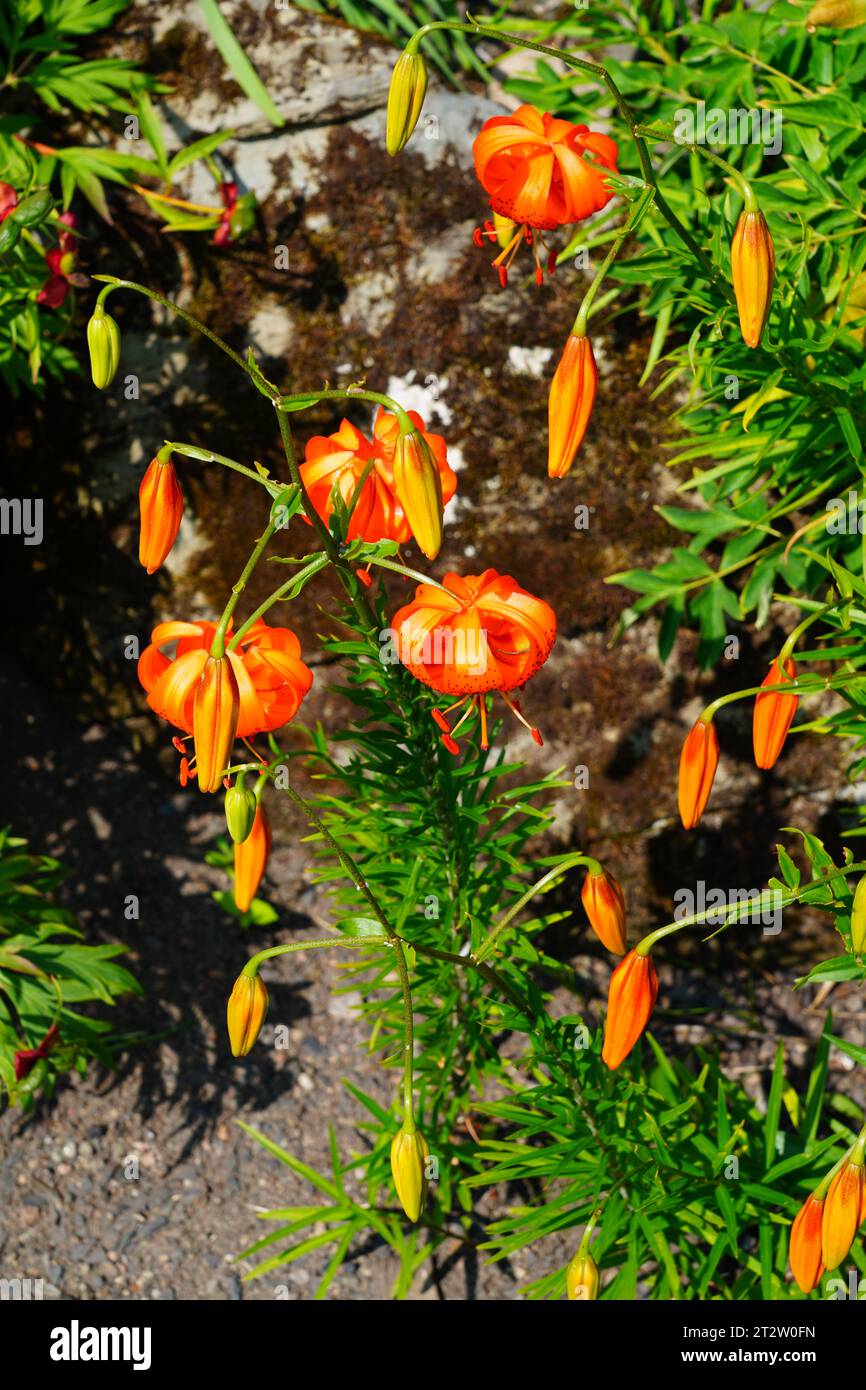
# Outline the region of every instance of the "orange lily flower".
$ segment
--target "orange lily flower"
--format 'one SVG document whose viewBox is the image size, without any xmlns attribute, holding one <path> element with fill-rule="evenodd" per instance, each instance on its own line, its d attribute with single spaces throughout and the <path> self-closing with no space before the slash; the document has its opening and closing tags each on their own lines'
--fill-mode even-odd
<svg viewBox="0 0 866 1390">
<path fill-rule="evenodd" d="M 492 211 L 516 225 L 510 241 L 492 263 L 505 286 L 509 267 L 523 239 L 532 244 L 538 283 L 543 278 L 538 243 L 548 249 L 540 232 L 583 220 L 606 206 L 614 194 L 604 176 L 605 169 L 616 172 L 617 145 L 607 136 L 540 111 L 526 103 L 509 115 L 493 117 L 485 122 L 473 145 L 476 175 L 489 196 Z M 495 227 L 476 231 L 475 242 L 483 245 L 483 238 L 496 239 Z M 555 254 L 548 261 L 548 273 L 552 272 Z"/>
<path fill-rule="evenodd" d="M 140 526 L 139 560 L 149 574 L 154 573 L 163 563 L 175 542 L 184 511 L 184 501 L 174 465 L 170 457 L 163 461 L 158 455 L 150 463 L 142 479 L 139 490 Z"/>
<path fill-rule="evenodd" d="M 236 737 L 243 738 L 277 729 L 292 719 L 312 684 L 313 675 L 300 658 L 300 643 L 290 628 L 270 627 L 260 619 L 244 634 L 237 651 L 228 649 L 225 654 L 237 684 L 239 703 Z M 207 663 L 216 628 L 212 622 L 165 622 L 154 627 L 150 644 L 142 653 L 136 670 L 151 709 L 188 735 L 194 732 L 195 695 Z M 175 657 L 167 657 L 161 648 L 177 642 Z"/>
<path fill-rule="evenodd" d="M 588 872 L 582 886 L 581 899 L 591 925 L 597 936 L 609 951 L 622 956 L 626 950 L 626 924 L 624 895 L 621 886 L 607 870 L 603 869 L 598 873 Z"/>
<path fill-rule="evenodd" d="M 685 829 L 695 828 L 699 822 L 707 805 L 718 763 L 719 753 L 717 732 L 713 720 L 705 720 L 702 715 L 693 726 L 684 743 L 680 757 L 678 790 L 679 812 Z"/>
<path fill-rule="evenodd" d="M 570 471 L 575 456 L 585 434 L 597 393 L 598 373 L 590 340 L 587 336 L 571 333 L 553 378 L 548 402 L 548 472 L 550 477 L 563 478 Z"/>
<path fill-rule="evenodd" d="M 243 842 L 234 844 L 234 901 L 240 912 L 247 912 L 257 892 L 268 862 L 272 843 L 272 830 L 266 809 L 259 803 L 250 833 Z"/>
<path fill-rule="evenodd" d="M 650 954 L 641 954 L 636 947 L 624 958 L 611 977 L 602 1058 L 610 1070 L 615 1070 L 626 1059 L 646 1027 L 656 1002 L 659 987 L 657 973 Z"/>
<path fill-rule="evenodd" d="M 380 409 L 374 424 L 374 438 L 372 443 L 350 422 L 344 419 L 338 431 L 329 437 L 315 436 L 306 445 L 306 462 L 300 466 L 301 476 L 315 510 L 327 522 L 331 513 L 331 492 L 335 482 L 346 506 L 350 502 L 365 471 L 369 470 L 351 519 L 347 538 L 373 542 L 387 538 L 402 545 L 412 537 L 412 530 L 396 491 L 394 479 L 394 459 L 399 427 L 395 416 Z M 423 420 L 416 412 L 408 412 L 410 418 L 425 440 L 438 467 L 444 505 L 453 497 L 457 486 L 456 475 L 447 463 L 447 441 L 440 435 L 426 432 Z"/>
<path fill-rule="evenodd" d="M 808 1197 L 795 1218 L 791 1228 L 789 1243 L 789 1263 L 796 1282 L 802 1292 L 809 1293 L 819 1284 L 824 1271 L 822 1260 L 822 1226 L 825 1203 L 823 1198 L 818 1198 L 813 1194 Z"/>
<path fill-rule="evenodd" d="M 862 1159 L 858 1162 L 849 1160 L 844 1163 L 830 1183 L 824 1207 L 822 1226 L 822 1258 L 825 1269 L 832 1271 L 837 1268 L 847 1256 L 860 1223 L 861 1208 L 864 1200 L 864 1167 Z"/>
<path fill-rule="evenodd" d="M 486 694 L 497 691 L 539 745 L 543 742 L 539 730 L 528 725 L 517 702 L 505 693 L 524 685 L 548 659 L 556 634 L 556 617 L 550 606 L 521 588 L 513 578 L 489 569 L 479 576 L 444 575 L 442 586 L 419 584 L 414 599 L 398 611 L 392 623 L 400 659 L 413 675 L 434 690 L 459 697 L 446 711 L 433 710 L 433 718 L 442 732 L 442 741 L 452 754 L 459 751 L 453 735 L 475 709 L 481 718 L 481 747 L 488 748 Z M 465 704 L 464 713 L 452 729 L 446 715 Z"/>
<path fill-rule="evenodd" d="M 758 695 L 755 702 L 753 721 L 753 744 L 756 766 L 767 771 L 774 766 L 781 752 L 798 706 L 798 696 L 778 692 Z M 778 658 L 773 662 L 762 684 L 768 686 L 785 684 L 786 678 L 794 681 L 796 674 L 795 662 L 789 657 L 781 668 Z"/>
<path fill-rule="evenodd" d="M 756 348 L 759 344 L 768 319 L 774 280 L 774 247 L 764 214 L 755 206 L 751 211 L 744 210 L 740 215 L 731 248 L 732 278 L 741 331 L 745 343 L 751 348 Z"/>
</svg>

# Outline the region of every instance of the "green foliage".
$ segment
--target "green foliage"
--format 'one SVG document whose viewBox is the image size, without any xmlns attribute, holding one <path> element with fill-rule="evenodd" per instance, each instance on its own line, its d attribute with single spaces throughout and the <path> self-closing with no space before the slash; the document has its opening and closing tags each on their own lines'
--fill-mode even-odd
<svg viewBox="0 0 866 1390">
<path fill-rule="evenodd" d="M 5 78 L 0 106 L 0 180 L 15 189 L 21 201 L 35 189 L 50 191 L 53 201 L 42 218 L 17 237 L 9 234 L 16 215 L 0 223 L 0 380 L 14 396 L 24 388 L 44 392 L 46 379 L 79 370 L 79 360 L 66 343 L 74 310 L 74 295 L 55 308 L 38 300 L 50 273 L 45 260 L 55 247 L 56 215 L 82 196 L 108 224 L 113 221 L 109 188 L 112 184 L 137 193 L 170 232 L 214 233 L 224 212 L 217 192 L 223 177 L 212 157 L 232 131 L 212 132 L 168 156 L 163 126 L 149 94 L 169 90 L 135 64 L 113 57 L 90 60 L 83 55 L 87 42 L 96 33 L 109 27 L 129 1 L 123 0 L 0 0 L 0 66 Z M 214 208 L 191 208 L 173 203 L 175 179 L 194 162 L 204 160 L 215 179 Z M 83 145 L 48 145 L 41 137 L 45 123 L 59 116 L 68 121 L 77 113 L 92 118 L 88 127 L 98 138 Z M 108 121 L 113 112 L 138 119 L 139 138 L 127 150 L 111 148 L 115 138 Z M 249 194 L 237 205 L 245 214 L 232 220 L 232 240 L 250 228 Z"/>
<path fill-rule="evenodd" d="M 402 47 L 420 25 L 448 19 L 463 21 L 465 8 L 451 0 L 419 0 L 410 7 L 399 4 L 397 0 L 365 0 L 364 4 L 353 0 L 298 0 L 299 8 L 337 16 L 356 29 L 381 35 Z M 472 45 L 461 32 L 435 31 L 425 45 L 425 53 L 444 78 L 455 87 L 462 87 L 461 72 L 488 80 L 487 67 L 479 58 Z"/>
<path fill-rule="evenodd" d="M 419 1226 L 410 1230 L 394 1200 L 388 1153 L 400 1111 L 348 1085 L 364 1112 L 358 1124 L 364 1147 L 342 1158 L 332 1137 L 332 1171 L 319 1174 L 256 1131 L 247 1132 L 317 1191 L 316 1201 L 260 1213 L 276 1227 L 244 1252 L 258 1278 L 326 1246 L 330 1257 L 315 1296 L 324 1299 L 361 1234 L 380 1238 L 399 1260 L 393 1296 L 404 1297 L 432 1252 L 461 1242 L 496 1262 L 558 1234 L 584 1227 L 603 1200 L 604 1215 L 593 1253 L 602 1270 L 615 1270 L 600 1294 L 605 1299 L 776 1299 L 800 1296 L 786 1274 L 788 1227 L 802 1200 L 854 1138 L 857 1108 L 825 1091 L 830 1044 L 852 1054 L 828 1029 L 817 1051 L 803 1103 L 787 1078 L 780 1045 L 766 1113 L 722 1071 L 716 1053 L 698 1047 L 686 1062 L 667 1057 L 650 1034 L 616 1074 L 600 1061 L 601 1035 L 577 1011 L 553 1018 L 547 1008 L 553 984 L 574 991 L 573 973 L 545 950 L 543 930 L 568 913 L 542 913 L 513 920 L 486 954 L 491 927 L 554 860 L 532 857 L 532 838 L 550 824 L 542 803 L 557 784 L 554 778 L 520 785 L 520 767 L 475 750 L 456 763 L 442 748 L 429 715 L 433 697 L 401 668 L 382 664 L 375 644 L 344 610 L 339 621 L 355 635 L 325 641 L 331 655 L 347 658 L 344 694 L 360 712 L 330 743 L 320 728 L 312 732 L 311 768 L 326 786 L 315 802 L 332 838 L 351 856 L 410 949 L 419 1121 L 437 1169 Z M 387 1067 L 400 1067 L 403 1037 L 400 987 L 379 925 L 357 917 L 358 895 L 325 839 L 313 833 L 318 881 L 331 887 L 336 929 L 372 940 L 341 967 L 345 990 L 360 990 L 372 1053 Z M 812 875 L 804 884 L 786 852 L 780 851 L 781 879 L 770 884 L 793 900 L 832 911 L 844 940 L 851 895 L 840 867 L 817 839 L 800 832 Z M 565 1264 L 523 1290 L 530 1298 L 560 1298 L 565 1290 Z M 487 1224 L 477 1200 L 492 1186 L 511 1195 L 507 1215 Z M 379 630 L 387 629 L 386 609 L 379 595 Z M 481 955 L 493 973 L 470 968 Z M 852 1256 L 866 1270 L 861 1249 Z"/>
<path fill-rule="evenodd" d="M 116 960 L 126 949 L 120 945 L 86 945 L 72 914 L 56 905 L 52 895 L 65 874 L 58 860 L 26 853 L 26 841 L 10 836 L 8 829 L 0 832 L 0 1088 L 9 1103 L 29 1107 L 41 1090 L 50 1096 L 60 1075 L 74 1068 L 82 1075 L 91 1057 L 110 1067 L 120 1039 L 107 1021 L 79 1009 L 88 1004 L 112 1005 L 120 995 L 141 992 L 136 979 Z M 56 1023 L 59 1027 L 59 1041 L 36 1060 L 28 1074 L 16 1080 L 15 1053 L 36 1049 Z"/>
<path fill-rule="evenodd" d="M 258 107 L 275 128 L 282 126 L 284 121 L 233 32 L 216 0 L 200 0 L 200 5 L 211 36 L 225 63 L 243 91 Z"/>
</svg>

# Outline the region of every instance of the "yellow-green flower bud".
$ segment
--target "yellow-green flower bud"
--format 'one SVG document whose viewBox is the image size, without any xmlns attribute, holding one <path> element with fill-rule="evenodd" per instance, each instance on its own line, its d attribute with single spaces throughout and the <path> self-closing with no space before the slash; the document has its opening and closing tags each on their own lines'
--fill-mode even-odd
<svg viewBox="0 0 866 1390">
<path fill-rule="evenodd" d="M 394 156 L 401 151 L 410 139 L 419 118 L 427 90 L 428 76 L 425 62 L 420 53 L 406 50 L 399 57 L 393 71 L 389 90 L 386 126 L 386 147 L 389 155 Z"/>
<path fill-rule="evenodd" d="M 854 955 L 860 955 L 866 947 L 866 875 L 859 880 L 855 890 L 851 918 L 851 945 Z"/>
<path fill-rule="evenodd" d="M 230 1043 L 233 1057 L 246 1056 L 255 1044 L 267 1015 L 269 1003 L 268 991 L 258 972 L 249 975 L 244 970 L 235 982 L 227 1007 L 227 1021 Z"/>
<path fill-rule="evenodd" d="M 423 434 L 417 428 L 408 433 L 400 433 L 396 442 L 393 465 L 394 488 L 415 540 L 428 559 L 435 559 L 441 547 L 443 536 L 443 499 L 441 475 L 436 459 Z"/>
<path fill-rule="evenodd" d="M 566 1278 L 567 1294 L 569 1300 L 595 1301 L 598 1297 L 599 1279 L 599 1270 L 590 1254 L 582 1254 L 579 1250 L 568 1266 Z"/>
<path fill-rule="evenodd" d="M 496 234 L 497 243 L 504 252 L 512 243 L 518 226 L 510 219 L 501 214 L 494 211 L 493 216 L 493 224 Z"/>
<path fill-rule="evenodd" d="M 227 827 L 232 840 L 237 844 L 245 842 L 251 833 L 256 814 L 257 804 L 254 792 L 243 785 L 243 776 L 241 773 L 236 783 L 225 792 L 225 812 Z"/>
<path fill-rule="evenodd" d="M 849 29 L 866 23 L 866 0 L 818 0 L 806 17 L 806 27 L 810 32 L 821 26 L 834 27 L 840 29 Z"/>
<path fill-rule="evenodd" d="M 392 1174 L 399 1201 L 410 1221 L 417 1222 L 426 1199 L 427 1186 L 426 1163 L 430 1150 L 420 1131 L 408 1132 L 404 1126 L 393 1139 L 390 1154 Z"/>
<path fill-rule="evenodd" d="M 106 312 L 101 304 L 97 305 L 87 327 L 87 338 L 93 383 L 100 390 L 108 387 L 116 374 L 120 357 L 120 333 L 116 321 Z"/>
</svg>

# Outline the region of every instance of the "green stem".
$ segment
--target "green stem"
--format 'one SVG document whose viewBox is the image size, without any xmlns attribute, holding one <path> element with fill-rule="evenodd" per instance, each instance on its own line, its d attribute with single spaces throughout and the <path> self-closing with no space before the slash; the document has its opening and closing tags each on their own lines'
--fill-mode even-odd
<svg viewBox="0 0 866 1390">
<path fill-rule="evenodd" d="M 364 897 L 384 930 L 388 942 L 393 948 L 403 999 L 404 1025 L 404 1111 L 403 1128 L 409 1133 L 415 1132 L 413 1073 L 414 1051 L 414 1030 L 411 989 L 402 940 L 394 931 L 375 895 L 358 867 L 332 834 L 318 813 L 289 783 L 285 788 L 313 827 L 318 831 L 342 864 L 348 876 Z"/>
<path fill-rule="evenodd" d="M 833 868 L 832 872 L 818 876 L 805 885 L 789 892 L 768 889 L 763 891 L 759 900 L 733 904 L 730 910 L 735 915 L 740 908 L 745 916 L 764 907 L 763 892 L 778 894 L 781 901 L 777 900 L 772 904 L 774 908 L 785 908 L 817 888 L 833 885 L 835 880 L 842 879 L 848 874 L 866 869 L 866 861 L 846 865 L 842 868 Z M 709 908 L 711 915 L 724 915 L 724 920 L 719 924 L 706 924 L 707 911 L 690 915 L 658 928 L 642 939 L 636 948 L 637 954 L 648 955 L 657 942 L 679 931 L 695 925 L 714 925 L 714 934 L 741 921 L 739 915 L 728 916 L 725 908 Z"/>
<path fill-rule="evenodd" d="M 241 368 L 262 393 L 274 400 L 279 394 L 276 387 L 265 379 L 260 372 L 237 353 L 221 338 L 208 327 L 194 316 L 169 299 L 139 283 L 107 275 L 95 275 L 91 278 L 99 282 L 105 282 L 108 288 L 100 293 L 97 303 L 104 302 L 110 292 L 121 288 L 133 290 L 162 305 L 212 342 L 237 365 Z"/>
<path fill-rule="evenodd" d="M 237 472 L 251 479 L 269 491 L 272 497 L 276 497 L 283 489 L 283 483 L 267 478 L 253 469 L 214 451 L 183 443 L 166 441 L 166 448 L 181 456 L 207 463 L 215 463 Z"/>
<path fill-rule="evenodd" d="M 573 334 L 580 337 L 585 336 L 591 305 L 604 279 L 606 272 L 630 234 L 638 227 L 651 203 L 653 195 L 651 189 L 646 189 L 630 211 L 626 223 L 614 239 L 604 259 L 584 296 L 572 329 Z"/>
<path fill-rule="evenodd" d="M 228 645 L 229 650 L 235 650 L 249 629 L 260 619 L 295 586 L 303 583 L 330 563 L 329 557 L 322 553 L 317 555 L 303 568 L 269 595 L 238 629 L 233 635 Z"/>
<path fill-rule="evenodd" d="M 476 960 L 480 962 L 490 953 L 497 938 L 509 925 L 514 918 L 538 893 L 542 892 L 559 877 L 570 869 L 581 864 L 586 865 L 592 874 L 601 874 L 602 867 L 599 861 L 585 854 L 575 853 L 567 856 L 559 863 L 549 870 L 520 897 L 489 932 L 474 955 Z"/>
<path fill-rule="evenodd" d="M 753 686 L 719 697 L 706 706 L 700 717 L 705 722 L 709 723 L 722 707 L 753 695 L 777 693 L 795 695 L 808 695 L 843 689 L 848 685 L 863 680 L 863 675 L 860 671 L 832 677 L 811 677 L 807 674 L 797 679 L 780 684 Z"/>
<path fill-rule="evenodd" d="M 401 432 L 409 433 L 415 428 L 407 412 L 392 398 L 382 393 L 360 388 L 356 389 L 348 388 L 343 389 L 329 388 L 321 391 L 282 395 L 276 403 L 279 410 L 285 402 L 309 400 L 310 407 L 322 400 L 353 400 L 358 399 L 378 404 L 398 418 Z"/>
<path fill-rule="evenodd" d="M 258 564 L 277 527 L 277 523 L 271 520 L 255 545 L 241 575 L 233 587 L 228 601 L 225 607 L 214 635 L 210 654 L 214 657 L 222 657 L 225 651 L 225 637 L 232 615 L 241 595 L 246 587 L 248 581 Z M 241 631 L 245 631 L 250 625 L 249 619 Z"/>
</svg>

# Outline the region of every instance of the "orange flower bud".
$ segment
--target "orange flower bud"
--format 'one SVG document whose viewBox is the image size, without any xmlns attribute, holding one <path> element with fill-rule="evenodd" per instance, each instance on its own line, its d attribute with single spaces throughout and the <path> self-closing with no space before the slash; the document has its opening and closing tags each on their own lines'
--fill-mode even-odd
<svg viewBox="0 0 866 1390">
<path fill-rule="evenodd" d="M 548 408 L 549 430 L 548 472 L 550 477 L 561 478 L 568 474 L 586 430 L 597 392 L 598 373 L 590 340 L 585 336 L 572 333 L 569 337 L 553 378 L 550 391 Z"/>
<path fill-rule="evenodd" d="M 428 559 L 435 559 L 441 547 L 443 536 L 443 498 L 440 471 L 432 451 L 420 429 L 413 429 L 407 433 L 400 432 L 396 441 L 393 463 L 394 489 L 417 544 Z"/>
<path fill-rule="evenodd" d="M 858 1162 L 847 1160 L 831 1181 L 824 1207 L 822 1226 L 822 1258 L 825 1269 L 832 1271 L 838 1267 L 848 1254 L 860 1223 L 860 1216 L 864 1198 L 864 1167 L 862 1160 Z"/>
<path fill-rule="evenodd" d="M 791 1228 L 789 1243 L 789 1263 L 796 1282 L 802 1292 L 809 1293 L 818 1285 L 824 1271 L 822 1260 L 822 1225 L 825 1201 L 810 1194 L 796 1216 Z"/>
<path fill-rule="evenodd" d="M 769 770 L 774 766 L 780 754 L 798 706 L 798 696 L 776 693 L 758 694 L 755 703 L 753 721 L 753 743 L 756 765 L 762 769 Z M 796 674 L 795 663 L 789 658 L 781 668 L 778 659 L 773 662 L 762 684 L 768 686 L 783 684 L 787 678 L 793 680 Z"/>
<path fill-rule="evenodd" d="M 230 1043 L 233 1057 L 246 1056 L 255 1044 L 268 1012 L 269 998 L 267 989 L 258 973 L 251 975 L 244 971 L 235 982 L 227 1007 L 227 1021 Z"/>
<path fill-rule="evenodd" d="M 251 831 L 244 842 L 234 844 L 234 903 L 243 914 L 247 911 L 256 895 L 269 858 L 272 841 L 272 833 L 269 818 L 264 806 L 260 803 L 257 808 Z"/>
<path fill-rule="evenodd" d="M 652 1013 L 658 993 L 658 977 L 651 957 L 632 949 L 611 976 L 602 1059 L 611 1070 L 617 1069 L 627 1057 L 644 1030 Z"/>
<path fill-rule="evenodd" d="M 759 345 L 768 317 L 774 278 L 774 251 L 772 239 L 763 213 L 756 207 L 740 214 L 731 249 L 732 277 L 742 336 L 748 346 L 754 348 Z"/>
<path fill-rule="evenodd" d="M 578 1251 L 568 1266 L 566 1277 L 567 1296 L 570 1301 L 594 1301 L 598 1298 L 599 1273 L 596 1263 L 588 1253 L 583 1255 Z"/>
<path fill-rule="evenodd" d="M 195 690 L 193 709 L 193 733 L 199 789 L 203 792 L 215 792 L 220 789 L 225 770 L 228 765 L 237 729 L 240 711 L 240 697 L 238 683 L 229 657 L 225 654 L 219 657 L 208 656 Z"/>
<path fill-rule="evenodd" d="M 174 465 L 169 456 L 164 460 L 158 455 L 150 463 L 142 479 L 139 491 L 140 525 L 139 561 L 151 575 L 163 564 L 175 541 L 184 511 L 184 501 Z"/>
<path fill-rule="evenodd" d="M 581 899 L 593 930 L 607 949 L 619 956 L 626 952 L 626 925 L 624 896 L 621 887 L 614 877 L 603 869 L 599 873 L 588 872 L 582 888 Z"/>
<path fill-rule="evenodd" d="M 700 716 L 685 740 L 682 750 L 679 768 L 678 791 L 679 812 L 685 829 L 691 829 L 697 826 L 707 805 L 718 763 L 719 753 L 717 733 L 713 722 Z"/>
</svg>

